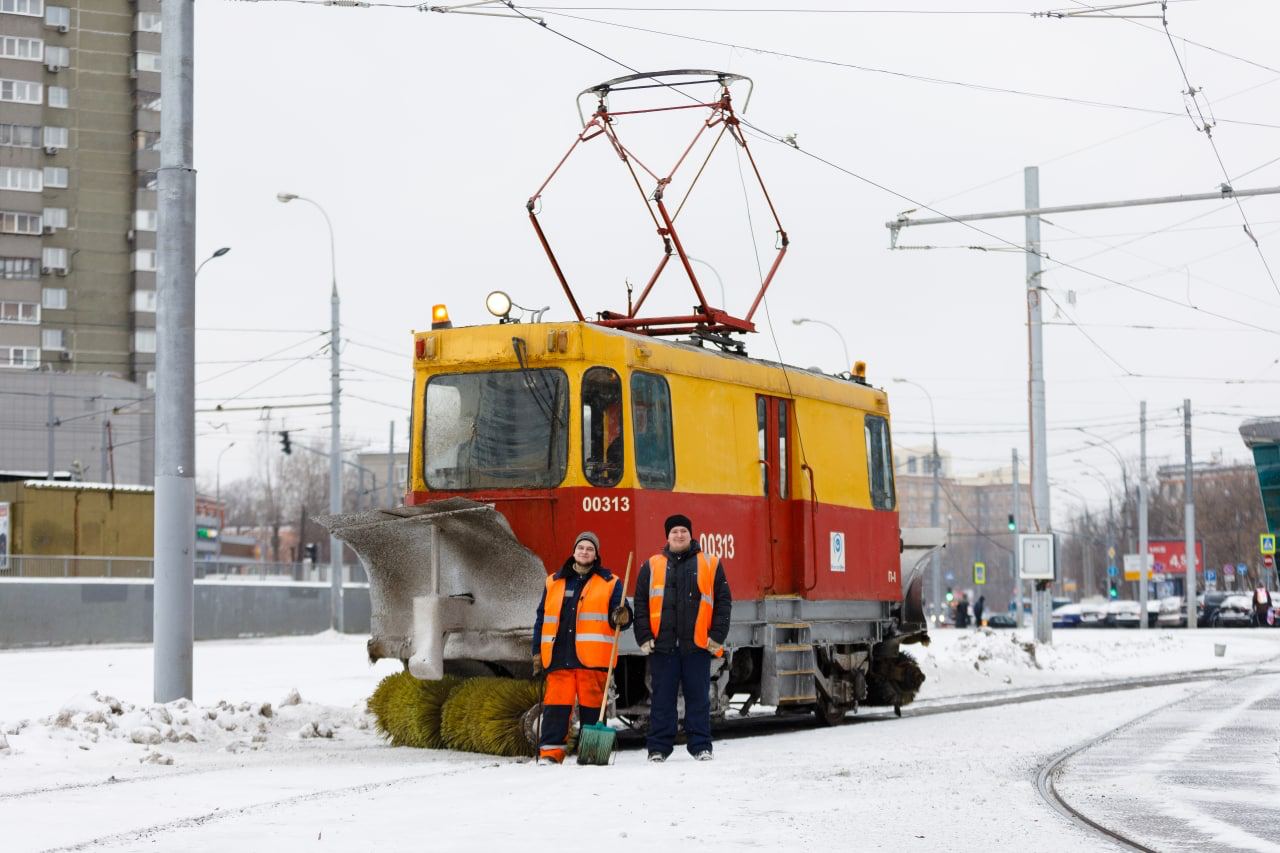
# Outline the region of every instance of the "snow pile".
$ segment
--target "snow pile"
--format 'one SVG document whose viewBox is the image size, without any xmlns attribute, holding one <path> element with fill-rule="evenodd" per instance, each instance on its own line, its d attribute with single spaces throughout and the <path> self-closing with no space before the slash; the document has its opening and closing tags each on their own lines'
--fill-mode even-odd
<svg viewBox="0 0 1280 853">
<path fill-rule="evenodd" d="M 259 749 L 273 740 L 334 739 L 344 732 L 367 731 L 371 722 L 361 703 L 349 709 L 305 702 L 294 688 L 274 707 L 270 702 L 241 702 L 237 704 L 222 700 L 212 705 L 197 705 L 186 698 L 172 702 L 135 705 L 96 690 L 70 698 L 56 713 L 33 721 L 21 720 L 3 727 L 3 733 L 28 737 L 42 733 L 52 740 L 72 743 L 86 751 L 101 743 L 133 744 L 144 748 L 140 762 L 167 765 L 175 763 L 171 751 L 187 744 L 233 752 Z M 0 733 L 0 754 L 14 751 Z"/>
</svg>

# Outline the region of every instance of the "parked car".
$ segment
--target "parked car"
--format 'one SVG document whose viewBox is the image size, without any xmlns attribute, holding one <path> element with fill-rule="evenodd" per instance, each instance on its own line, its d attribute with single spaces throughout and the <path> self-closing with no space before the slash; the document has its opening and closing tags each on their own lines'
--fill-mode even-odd
<svg viewBox="0 0 1280 853">
<path fill-rule="evenodd" d="M 1223 591 L 1211 590 L 1199 596 L 1197 603 L 1197 627 L 1210 627 L 1213 623 L 1213 619 L 1220 605 L 1231 594 Z"/>
<path fill-rule="evenodd" d="M 995 629 L 1013 629 L 1017 627 L 1016 618 L 1012 614 L 1000 613 L 996 613 L 986 618 L 986 623 L 987 627 Z"/>
<path fill-rule="evenodd" d="M 1179 596 L 1169 596 L 1159 600 L 1158 607 L 1157 626 L 1166 628 L 1183 627 L 1187 624 L 1183 598 Z"/>
<path fill-rule="evenodd" d="M 1113 627 L 1136 628 L 1140 625 L 1141 609 L 1139 602 L 1124 600 L 1111 601 L 1107 606 L 1103 622 L 1106 627 Z"/>
<path fill-rule="evenodd" d="M 1081 623 L 1081 606 L 1077 604 L 1066 604 L 1055 608 L 1052 612 L 1052 626 L 1055 628 L 1071 628 L 1078 627 Z"/>
<path fill-rule="evenodd" d="M 1240 594 L 1233 594 L 1227 596 L 1222 600 L 1214 613 L 1210 623 L 1211 627 L 1252 627 L 1256 621 L 1251 596 Z"/>
<path fill-rule="evenodd" d="M 1104 599 L 1096 598 L 1082 601 L 1079 605 L 1081 609 L 1080 620 L 1080 627 L 1104 627 L 1108 604 Z"/>
</svg>

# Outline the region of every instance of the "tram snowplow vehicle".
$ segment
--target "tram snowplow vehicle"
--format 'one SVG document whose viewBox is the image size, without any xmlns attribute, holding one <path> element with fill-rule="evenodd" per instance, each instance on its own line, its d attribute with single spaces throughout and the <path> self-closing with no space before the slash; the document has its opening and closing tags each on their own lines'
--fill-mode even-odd
<svg viewBox="0 0 1280 853">
<path fill-rule="evenodd" d="M 454 328 L 439 305 L 431 329 L 414 333 L 410 471 L 403 507 L 320 519 L 357 552 L 369 575 L 372 619 L 369 659 L 399 658 L 418 679 L 440 679 L 444 673 L 477 670 L 527 677 L 535 611 L 548 573 L 558 569 L 580 530 L 597 532 L 605 566 L 621 566 L 633 551 L 637 564 L 663 547 L 662 520 L 675 512 L 690 516 L 700 549 L 723 560 L 734 601 L 725 656 L 712 662 L 712 714 L 723 715 L 734 701 L 743 714 L 758 703 L 785 712 L 811 712 L 831 724 L 864 703 L 902 707 L 921 685 L 924 676 L 900 645 L 929 640 L 921 603 L 923 561 L 943 540 L 937 531 L 902 531 L 898 525 L 887 394 L 867 383 L 862 362 L 838 376 L 749 357 L 737 334 L 746 332 L 788 245 L 779 223 L 779 254 L 744 318 L 708 305 L 661 195 L 674 170 L 646 200 L 658 226 L 664 253 L 642 296 L 628 311 L 584 317 L 537 218 L 535 194 L 527 209 L 576 318 L 562 322 L 514 322 L 505 293 L 490 294 L 494 324 Z M 701 131 L 718 130 L 748 151 L 729 98 L 729 86 L 743 78 L 718 72 L 663 72 L 622 78 L 585 90 L 600 102 L 573 146 L 604 135 L 627 163 L 631 153 L 617 138 L 606 101 L 607 94 L 677 75 L 718 86 Z M 620 639 L 613 714 L 636 726 L 648 716 L 647 661 L 628 631 Z M 647 317 L 639 314 L 645 299 L 672 258 L 690 279 L 697 302 L 688 316 Z"/>
</svg>

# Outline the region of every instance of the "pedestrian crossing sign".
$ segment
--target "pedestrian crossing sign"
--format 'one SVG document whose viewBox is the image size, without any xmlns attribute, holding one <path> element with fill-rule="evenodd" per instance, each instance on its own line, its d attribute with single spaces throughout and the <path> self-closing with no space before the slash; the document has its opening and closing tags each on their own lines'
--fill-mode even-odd
<svg viewBox="0 0 1280 853">
<path fill-rule="evenodd" d="M 985 585 L 986 581 L 986 566 L 984 562 L 974 562 L 973 567 L 973 578 L 975 585 Z"/>
<path fill-rule="evenodd" d="M 1260 554 L 1266 556 L 1272 556 L 1276 554 L 1276 534 L 1261 534 L 1259 539 L 1260 545 Z"/>
</svg>

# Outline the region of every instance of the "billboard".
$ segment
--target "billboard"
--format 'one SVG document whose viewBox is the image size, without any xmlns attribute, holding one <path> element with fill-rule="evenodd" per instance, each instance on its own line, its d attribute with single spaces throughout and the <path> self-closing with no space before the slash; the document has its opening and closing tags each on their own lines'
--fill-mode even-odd
<svg viewBox="0 0 1280 853">
<path fill-rule="evenodd" d="M 1184 575 L 1188 564 L 1184 539 L 1169 540 L 1153 540 L 1148 541 L 1148 551 L 1151 556 L 1151 570 L 1154 575 L 1169 574 Z M 1203 575 L 1205 568 L 1203 541 L 1197 541 L 1195 547 L 1196 570 L 1198 575 Z"/>
<path fill-rule="evenodd" d="M 10 503 L 0 503 L 0 571 L 9 570 L 10 540 L 11 536 L 10 519 Z"/>
</svg>

